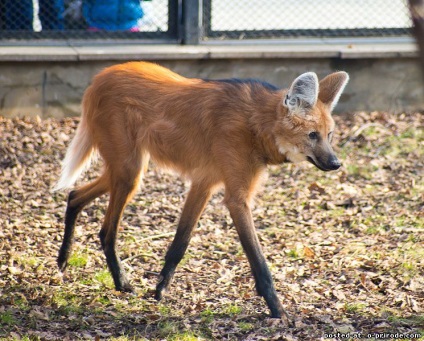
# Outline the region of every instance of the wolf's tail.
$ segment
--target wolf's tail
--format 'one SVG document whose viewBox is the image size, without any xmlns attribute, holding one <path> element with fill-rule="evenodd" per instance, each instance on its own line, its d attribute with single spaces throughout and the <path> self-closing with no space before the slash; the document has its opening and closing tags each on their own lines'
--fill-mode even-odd
<svg viewBox="0 0 424 341">
<path fill-rule="evenodd" d="M 88 168 L 94 153 L 94 148 L 92 138 L 86 121 L 83 115 L 76 132 L 76 134 L 67 150 L 66 155 L 62 163 L 62 168 L 61 175 L 59 180 L 53 189 L 55 191 L 71 187 L 75 182 L 84 170 Z"/>
</svg>

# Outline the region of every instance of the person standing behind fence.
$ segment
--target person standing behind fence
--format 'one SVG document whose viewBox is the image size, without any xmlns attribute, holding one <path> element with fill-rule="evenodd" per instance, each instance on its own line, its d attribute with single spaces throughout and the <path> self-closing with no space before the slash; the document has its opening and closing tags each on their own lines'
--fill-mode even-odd
<svg viewBox="0 0 424 341">
<path fill-rule="evenodd" d="M 65 9 L 64 6 L 64 0 L 38 0 L 39 4 L 39 17 L 42 26 L 42 30 L 64 30 L 64 17 L 63 17 Z"/>
<path fill-rule="evenodd" d="M 82 13 L 88 25 L 88 30 L 93 31 L 105 30 L 112 31 L 139 31 L 138 22 L 143 16 L 143 11 L 139 0 L 83 0 L 82 7 Z"/>
<path fill-rule="evenodd" d="M 2 29 L 9 30 L 33 30 L 34 14 L 33 0 L 2 0 L 1 2 L 3 6 L 4 14 L 4 25 L 2 25 Z M 38 0 L 39 8 L 39 17 L 41 24 L 43 30 L 64 30 L 64 25 L 63 13 L 64 11 L 64 0 Z"/>
</svg>

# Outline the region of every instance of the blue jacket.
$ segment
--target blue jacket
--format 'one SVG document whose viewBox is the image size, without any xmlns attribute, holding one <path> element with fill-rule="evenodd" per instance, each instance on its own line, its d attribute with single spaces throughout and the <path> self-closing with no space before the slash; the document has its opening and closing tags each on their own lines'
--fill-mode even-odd
<svg viewBox="0 0 424 341">
<path fill-rule="evenodd" d="M 89 27 L 91 27 L 103 30 L 128 30 L 137 26 L 138 20 L 142 18 L 144 14 L 140 4 L 140 0 L 83 0 L 82 11 L 84 17 Z"/>
</svg>

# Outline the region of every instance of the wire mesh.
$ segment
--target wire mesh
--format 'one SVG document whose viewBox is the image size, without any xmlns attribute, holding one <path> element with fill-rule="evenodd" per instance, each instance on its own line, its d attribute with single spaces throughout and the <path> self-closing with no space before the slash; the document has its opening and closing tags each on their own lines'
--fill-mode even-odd
<svg viewBox="0 0 424 341">
<path fill-rule="evenodd" d="M 292 36 L 335 36 L 375 36 L 380 37 L 396 35 L 405 35 L 409 34 L 411 23 L 409 12 L 406 0 L 258 0 L 254 1 L 246 0 L 231 1 L 223 0 L 204 0 L 204 21 L 206 38 L 236 39 L 253 38 L 274 38 Z"/>
<path fill-rule="evenodd" d="M 104 39 L 116 38 L 133 39 L 174 37 L 176 32 L 175 23 L 175 15 L 171 12 L 176 12 L 171 0 L 119 0 L 111 1 L 89 0 L 0 0 L 0 39 L 26 39 L 49 38 Z"/>
<path fill-rule="evenodd" d="M 0 0 L 0 43 L 13 40 L 64 39 L 111 41 L 123 39 L 139 39 L 178 41 L 184 41 L 182 25 L 198 30 L 201 25 L 201 40 L 263 38 L 368 36 L 381 37 L 409 34 L 411 23 L 406 0 L 240 0 L 112 0 Z M 201 3 L 203 21 L 199 24 L 190 22 L 181 17 L 183 3 L 190 4 L 194 1 Z"/>
</svg>

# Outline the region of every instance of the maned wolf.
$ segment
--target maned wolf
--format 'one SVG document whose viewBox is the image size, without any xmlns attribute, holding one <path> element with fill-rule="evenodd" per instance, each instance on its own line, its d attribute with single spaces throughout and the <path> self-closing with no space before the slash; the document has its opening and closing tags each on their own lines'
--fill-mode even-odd
<svg viewBox="0 0 424 341">
<path fill-rule="evenodd" d="M 145 62 L 132 62 L 110 67 L 99 73 L 86 91 L 82 102 L 83 110 L 81 121 L 64 159 L 62 173 L 56 189 L 68 188 L 73 184 L 91 159 L 96 150 L 105 161 L 104 173 L 94 181 L 70 192 L 66 211 L 64 239 L 58 257 L 58 265 L 62 271 L 66 268 L 72 245 L 76 219 L 83 207 L 102 194 L 110 192 L 110 200 L 99 236 L 117 290 L 128 292 L 133 290 L 125 274 L 115 249 L 118 225 L 125 206 L 134 194 L 147 167 L 150 157 L 158 165 L 175 170 L 192 182 L 173 241 L 166 254 L 165 261 L 156 289 L 155 298 L 160 300 L 188 246 L 193 229 L 212 193 L 220 185 L 225 186 L 225 201 L 250 264 L 258 294 L 264 297 L 273 317 L 280 317 L 284 311 L 278 297 L 256 234 L 249 204 L 254 195 L 258 182 L 267 165 L 307 160 L 323 171 L 337 170 L 341 165 L 330 145 L 334 129 L 334 123 L 331 114 L 349 78 L 346 72 L 336 72 L 319 81 L 313 72 L 304 73 L 294 80 L 289 89 L 279 89 L 269 84 L 255 80 L 226 79 L 222 80 L 188 79 L 160 66 Z"/>
</svg>

